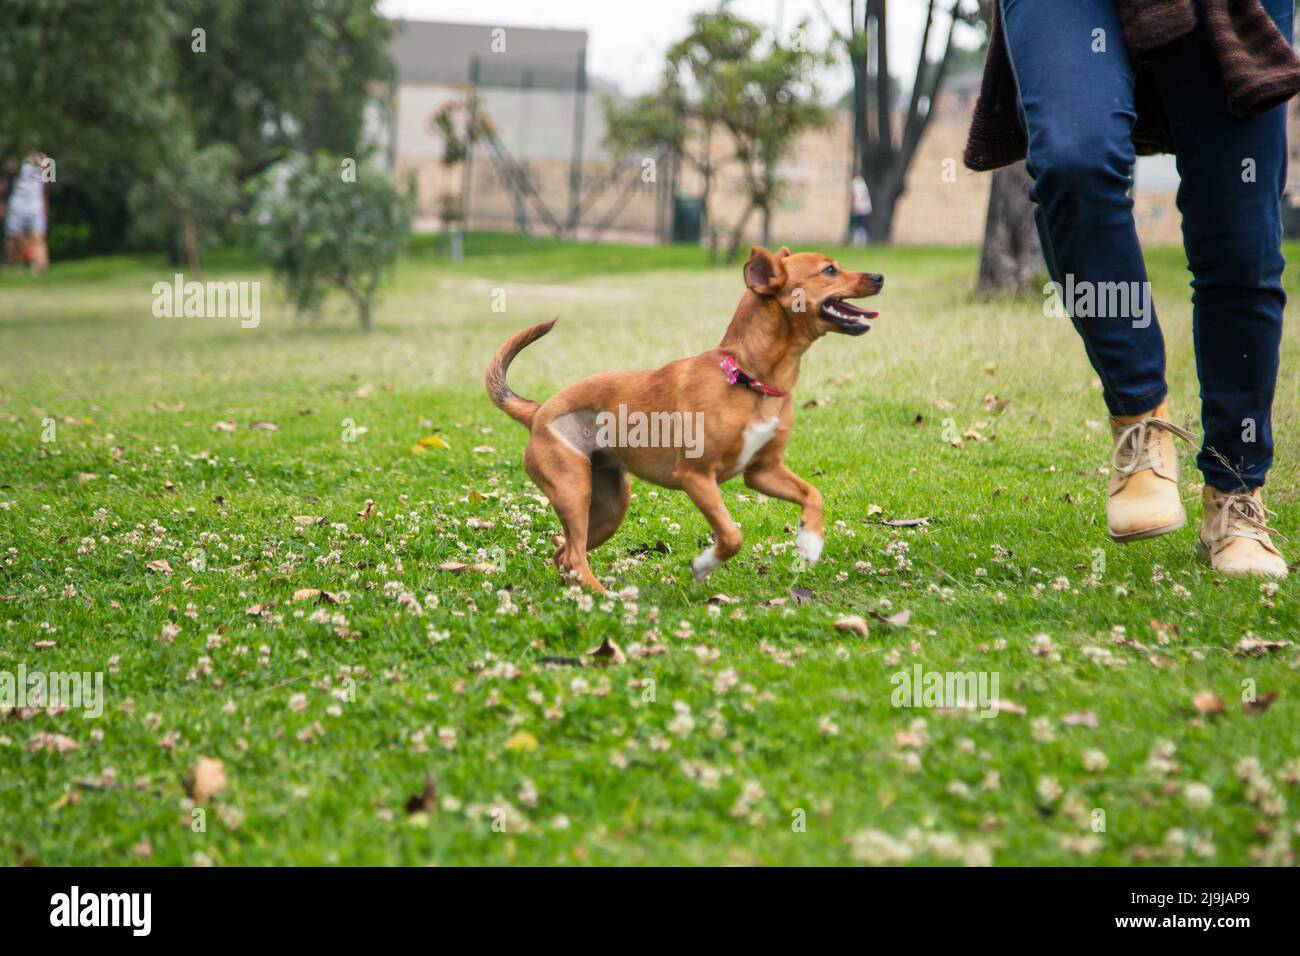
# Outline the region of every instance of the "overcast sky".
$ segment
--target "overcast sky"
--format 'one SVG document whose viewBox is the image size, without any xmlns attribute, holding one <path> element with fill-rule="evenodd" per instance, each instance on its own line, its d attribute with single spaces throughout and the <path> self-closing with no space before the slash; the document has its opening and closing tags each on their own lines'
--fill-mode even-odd
<svg viewBox="0 0 1300 956">
<path fill-rule="evenodd" d="M 381 9 L 389 17 L 493 25 L 580 29 L 588 31 L 588 72 L 616 84 L 624 93 L 633 94 L 650 91 L 659 75 L 667 46 L 686 33 L 692 13 L 715 6 L 711 0 L 521 0 L 405 0 L 382 0 Z M 810 39 L 814 45 L 824 45 L 831 34 L 815 0 L 734 0 L 734 12 L 787 34 L 803 17 L 810 21 Z M 889 57 L 892 75 L 908 78 L 914 69 L 927 0 L 894 0 L 890 5 Z M 835 98 L 852 84 L 847 65 L 842 64 L 821 79 L 828 94 Z M 848 27 L 848 0 L 822 0 L 822 7 L 840 28 Z"/>
</svg>

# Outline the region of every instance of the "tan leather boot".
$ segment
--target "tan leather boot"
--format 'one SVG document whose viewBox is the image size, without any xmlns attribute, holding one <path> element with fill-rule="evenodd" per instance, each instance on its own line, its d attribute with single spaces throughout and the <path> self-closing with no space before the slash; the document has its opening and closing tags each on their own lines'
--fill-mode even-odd
<svg viewBox="0 0 1300 956">
<path fill-rule="evenodd" d="M 1288 574 L 1286 561 L 1271 541 L 1270 533 L 1276 533 L 1264 522 L 1271 512 L 1263 506 L 1259 491 L 1227 493 L 1206 485 L 1203 492 L 1203 519 L 1197 546 L 1198 556 L 1215 570 L 1234 575 L 1255 575 L 1282 578 Z"/>
<path fill-rule="evenodd" d="M 1110 418 L 1115 445 L 1106 510 L 1109 535 L 1116 541 L 1127 542 L 1151 537 L 1177 530 L 1185 525 L 1187 517 L 1178 489 L 1179 471 L 1173 436 L 1194 442 L 1193 436 L 1168 420 L 1169 411 L 1166 401 L 1145 415 Z"/>
</svg>

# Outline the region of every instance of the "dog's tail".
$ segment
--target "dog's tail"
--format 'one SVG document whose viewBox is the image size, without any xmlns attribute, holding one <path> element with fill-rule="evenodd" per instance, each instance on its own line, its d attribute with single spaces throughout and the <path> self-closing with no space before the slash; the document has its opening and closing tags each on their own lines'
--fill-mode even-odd
<svg viewBox="0 0 1300 956">
<path fill-rule="evenodd" d="M 493 403 L 508 415 L 530 429 L 533 417 L 540 406 L 538 402 L 523 398 L 512 391 L 507 384 L 506 377 L 509 365 L 520 351 L 549 332 L 557 320 L 553 320 L 533 326 L 514 335 L 499 349 L 487 366 L 485 377 L 486 390 Z"/>
</svg>

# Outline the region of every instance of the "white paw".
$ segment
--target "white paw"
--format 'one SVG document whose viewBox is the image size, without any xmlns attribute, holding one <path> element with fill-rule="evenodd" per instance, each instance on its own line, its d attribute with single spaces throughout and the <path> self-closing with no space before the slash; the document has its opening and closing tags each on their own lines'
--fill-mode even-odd
<svg viewBox="0 0 1300 956">
<path fill-rule="evenodd" d="M 810 566 L 816 564 L 821 558 L 824 542 L 824 537 L 809 530 L 799 529 L 796 538 L 796 547 L 804 562 Z"/>
<path fill-rule="evenodd" d="M 691 564 L 691 571 L 695 581 L 702 581 L 708 578 L 723 562 L 716 557 L 714 549 L 710 548 L 696 557 Z"/>
</svg>

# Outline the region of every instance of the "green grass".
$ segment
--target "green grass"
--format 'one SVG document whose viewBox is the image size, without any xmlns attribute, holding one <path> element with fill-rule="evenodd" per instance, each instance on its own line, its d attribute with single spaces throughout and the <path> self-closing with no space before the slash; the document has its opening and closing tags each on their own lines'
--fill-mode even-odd
<svg viewBox="0 0 1300 956">
<path fill-rule="evenodd" d="M 635 600 L 583 602 L 567 591 L 548 563 L 556 520 L 521 470 L 524 431 L 489 405 L 479 379 L 488 356 L 513 331 L 559 314 L 560 325 L 516 361 L 511 385 L 535 398 L 596 370 L 654 366 L 716 345 L 742 289 L 738 269 L 707 268 L 696 249 L 581 246 L 473 235 L 459 270 L 421 244 L 401 265 L 367 337 L 341 312 L 300 323 L 256 266 L 237 254 L 212 258 L 207 277 L 263 279 L 262 325 L 242 330 L 233 319 L 154 319 L 150 286 L 174 271 L 149 256 L 57 264 L 50 277 L 0 276 L 0 670 L 104 671 L 104 717 L 67 713 L 0 717 L 0 863 L 727 863 L 982 862 L 1008 864 L 1292 862 L 1300 717 L 1295 584 L 1221 579 L 1195 562 L 1196 473 L 1183 476 L 1193 526 L 1161 539 L 1121 547 L 1106 539 L 1102 514 L 1109 441 L 1098 387 L 1068 322 L 1043 318 L 1041 299 L 983 302 L 969 296 L 975 249 L 841 250 L 845 265 L 887 273 L 881 320 L 868 337 L 822 341 L 807 356 L 795 399 L 826 403 L 799 411 L 787 461 L 825 494 L 829 535 L 823 563 L 803 571 L 792 561 L 793 507 L 727 484 L 723 495 L 745 534 L 744 551 L 707 584 L 693 584 L 686 565 L 708 541 L 707 525 L 684 496 L 637 483 L 629 522 L 592 560 L 598 574 Z M 1028 711 L 991 718 L 891 706 L 891 675 L 919 665 L 929 672 L 997 672 L 1001 696 Z M 1170 351 L 1171 402 L 1181 424 L 1197 420 L 1187 283 L 1180 251 L 1155 250 L 1148 256 Z M 1275 414 L 1281 454 L 1268 489 L 1289 554 L 1296 552 L 1298 348 L 1289 328 Z M 221 758 L 228 781 L 196 833 L 181 778 L 200 756 Z M 629 653 L 612 668 L 547 667 L 542 657 L 579 655 L 610 637 Z M 872 623 L 869 638 L 834 628 L 837 616 L 907 608 L 909 627 Z M 1245 633 L 1293 643 L 1258 659 L 1233 653 Z M 1242 712 L 1245 680 L 1279 697 L 1265 714 Z M 67 753 L 28 750 L 38 732 L 64 733 L 80 745 Z M 1207 689 L 1228 701 L 1225 715 L 1198 718 L 1190 700 Z M 497 574 L 438 572 L 438 563 L 498 560 Z M 437 809 L 407 816 L 428 775 L 437 782 Z M 945 420 L 988 437 L 956 448 L 944 440 Z M 340 593 L 337 606 L 292 600 L 301 587 Z M 798 587 L 813 592 L 807 604 L 765 605 Z M 929 527 L 892 529 L 879 519 L 925 516 Z M 450 446 L 415 454 L 411 446 L 435 432 Z M 1189 783 L 1210 788 L 1212 805 L 1187 797 Z M 987 395 L 1011 402 L 999 416 L 985 409 Z M 325 525 L 296 526 L 294 515 L 324 516 Z"/>
</svg>

